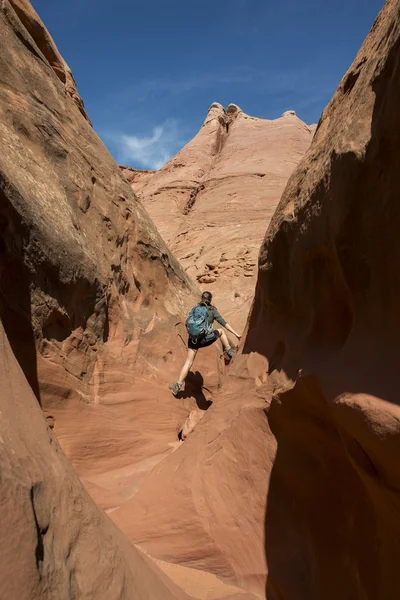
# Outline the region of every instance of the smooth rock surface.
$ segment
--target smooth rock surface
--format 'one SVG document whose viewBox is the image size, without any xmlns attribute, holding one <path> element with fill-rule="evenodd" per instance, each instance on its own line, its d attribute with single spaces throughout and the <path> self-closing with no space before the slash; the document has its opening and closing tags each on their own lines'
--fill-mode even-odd
<svg viewBox="0 0 400 600">
<path fill-rule="evenodd" d="M 156 600 L 189 599 L 146 558 L 133 547 L 89 497 L 47 425 L 36 399 L 14 357 L 0 321 L 0 377 L 2 388 L 0 396 L 0 469 L 1 473 L 0 538 L 2 553 L 0 572 L 0 597 L 5 600 L 68 600 L 73 598 L 96 600 Z"/>
</svg>

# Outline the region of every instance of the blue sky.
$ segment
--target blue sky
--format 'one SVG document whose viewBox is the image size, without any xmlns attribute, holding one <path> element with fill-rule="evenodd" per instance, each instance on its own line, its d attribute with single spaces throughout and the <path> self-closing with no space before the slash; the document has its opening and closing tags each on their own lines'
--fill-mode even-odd
<svg viewBox="0 0 400 600">
<path fill-rule="evenodd" d="M 224 3 L 208 0 L 68 0 L 32 0 L 33 5 L 47 26 L 62 54 L 72 70 L 93 125 L 118 162 L 139 168 L 159 168 L 197 133 L 212 102 L 217 101 L 226 106 L 230 103 L 238 104 L 247 114 L 263 118 L 275 118 L 291 108 L 308 124 L 316 122 L 350 64 L 383 4 L 383 0 L 274 0 L 230 0 Z"/>
</svg>

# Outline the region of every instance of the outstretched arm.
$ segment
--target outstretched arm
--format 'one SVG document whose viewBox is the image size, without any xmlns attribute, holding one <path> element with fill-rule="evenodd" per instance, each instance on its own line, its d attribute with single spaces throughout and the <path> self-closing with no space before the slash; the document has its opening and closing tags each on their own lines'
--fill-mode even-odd
<svg viewBox="0 0 400 600">
<path fill-rule="evenodd" d="M 213 308 L 213 315 L 215 320 L 221 325 L 236 336 L 239 340 L 241 339 L 241 335 L 240 335 L 222 318 L 220 314 L 214 306 Z"/>
<path fill-rule="evenodd" d="M 241 335 L 236 332 L 229 324 L 230 323 L 226 323 L 225 326 L 225 328 L 236 336 L 239 340 L 241 339 Z"/>
</svg>

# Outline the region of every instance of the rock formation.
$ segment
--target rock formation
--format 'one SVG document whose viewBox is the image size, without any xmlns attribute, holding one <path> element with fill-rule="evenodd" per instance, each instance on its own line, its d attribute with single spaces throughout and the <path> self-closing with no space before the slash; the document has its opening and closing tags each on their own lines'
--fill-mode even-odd
<svg viewBox="0 0 400 600">
<path fill-rule="evenodd" d="M 49 35 L 29 4 L 3 2 L 1 13 L 0 135 L 2 147 L 0 155 L 0 228 L 1 232 L 0 315 L 12 348 L 30 384 L 47 415 L 53 418 L 63 446 L 84 470 L 79 474 L 88 479 L 87 464 L 92 463 L 94 481 L 85 481 L 96 499 L 107 507 L 113 506 L 122 497 L 98 487 L 100 468 L 103 481 L 112 479 L 110 473 L 117 469 L 129 490 L 138 483 L 119 469 L 133 460 L 133 450 L 142 438 L 143 454 L 134 453 L 141 479 L 144 460 L 150 464 L 172 450 L 170 444 L 193 408 L 208 408 L 212 392 L 218 388 L 224 367 L 220 351 L 212 347 L 195 365 L 200 371 L 189 380 L 188 398 L 179 404 L 160 403 L 160 398 L 171 399 L 165 384 L 174 379 L 186 352 L 183 320 L 198 291 L 166 247 L 148 216 L 105 148 L 56 73 L 50 58 L 58 55 Z M 159 418 L 160 440 L 151 431 L 129 418 L 134 404 L 146 400 L 147 420 Z M 100 441 L 112 437 L 111 449 L 105 452 Z M 125 420 L 130 424 L 122 429 L 117 423 L 115 431 L 109 422 L 120 423 Z M 79 419 L 90 420 L 91 426 L 83 427 Z"/>
<path fill-rule="evenodd" d="M 147 181 L 157 172 L 153 170 L 141 170 L 121 165 L 120 164 L 120 169 L 124 176 L 129 182 L 136 193 L 143 188 Z"/>
<path fill-rule="evenodd" d="M 312 129 L 297 118 L 295 111 L 288 111 L 279 119 L 267 120 L 250 117 L 233 103 L 225 110 L 219 103 L 213 103 L 199 132 L 179 153 L 157 172 L 132 170 L 122 166 L 123 172 L 149 212 L 164 239 L 181 262 L 188 274 L 195 279 L 202 289 L 208 289 L 214 293 L 217 306 L 235 328 L 243 328 L 254 293 L 259 248 L 266 228 L 273 214 L 289 176 L 308 148 L 312 138 Z"/>
<path fill-rule="evenodd" d="M 105 507 L 118 505 L 151 466 L 174 449 L 170 446 L 196 402 L 192 397 L 179 403 L 161 403 L 158 382 L 162 381 L 162 390 L 186 352 L 179 335 L 179 322 L 193 301 L 196 289 L 162 241 L 156 229 L 88 121 L 70 73 L 45 28 L 28 2 L 3 0 L 0 9 L 0 309 L 1 332 L 0 377 L 2 381 L 0 435 L 2 486 L 0 515 L 3 547 L 10 551 L 4 556 L 0 596 L 9 600 L 20 598 L 172 598 L 158 572 L 137 554 L 88 498 L 52 435 L 47 432 L 45 417 L 74 462 L 87 464 L 92 459 L 92 471 L 81 476 L 90 491 Z M 128 422 L 144 389 L 148 392 L 145 418 L 146 424 L 156 414 L 159 419 L 152 428 Z M 217 359 L 204 377 L 208 387 L 217 387 L 220 373 Z M 129 463 L 135 445 L 142 444 L 148 467 L 135 452 L 137 466 Z M 103 485 L 104 471 L 115 482 L 110 491 Z M 24 378 L 24 374 L 36 397 L 36 405 Z M 143 436 L 132 439 L 138 428 Z M 123 470 L 128 460 L 130 473 Z"/>
<path fill-rule="evenodd" d="M 0 540 L 2 547 L 0 597 L 5 600 L 68 600 L 74 598 L 100 600 L 129 600 L 136 598 L 147 600 L 190 599 L 162 575 L 160 571 L 135 549 L 96 506 L 86 493 L 46 423 L 36 399 L 14 357 L 3 328 L 0 322 L 0 353 L 1 405 L 0 453 L 1 479 Z"/>
<path fill-rule="evenodd" d="M 216 400 L 180 448 L 157 465 L 142 483 L 136 494 L 109 515 L 134 543 L 151 555 L 169 563 L 176 563 L 192 569 L 199 569 L 216 574 L 225 583 L 243 588 L 261 598 L 265 596 L 266 565 L 264 539 L 264 521 L 268 485 L 276 444 L 270 431 L 265 411 L 265 398 L 257 396 L 252 380 L 234 380 L 232 386 L 224 386 Z"/>
<path fill-rule="evenodd" d="M 88 123 L 76 110 L 76 106 L 49 62 L 51 39 L 30 6 L 20 0 L 14 3 L 4 2 L 1 14 L 2 37 L 0 102 L 2 151 L 0 156 L 2 269 L 1 274 L 1 315 L 14 351 L 42 405 L 61 398 L 97 402 L 119 380 L 121 371 L 126 370 L 126 385 L 134 364 L 136 377 L 139 373 L 157 376 L 158 365 L 173 362 L 176 343 L 175 327 L 192 303 L 196 289 L 162 241 L 153 224 L 116 167 L 115 163 Z M 155 349 L 155 342 L 158 334 L 164 342 Z"/>
<path fill-rule="evenodd" d="M 262 244 L 255 296 L 242 345 L 226 377 L 218 346 L 203 352 L 179 402 L 166 393 L 166 384 L 185 354 L 183 318 L 198 290 L 164 244 L 152 222 L 92 128 L 67 82 L 67 69 L 40 20 L 27 2 L 3 0 L 0 12 L 0 376 L 1 543 L 6 550 L 0 582 L 0 596 L 12 600 L 65 598 L 166 600 L 191 597 L 206 600 L 276 600 L 357 598 L 395 600 L 399 595 L 399 411 L 396 393 L 399 330 L 397 269 L 400 177 L 398 168 L 400 71 L 400 0 L 389 0 L 322 118 L 309 151 L 291 177 Z M 253 218 L 255 231 L 267 222 L 280 187 L 309 142 L 311 131 L 290 112 L 272 123 L 245 116 L 238 107 L 213 104 L 199 135 L 157 174 L 128 172 L 134 186 L 143 183 L 142 197 L 167 239 L 178 238 L 174 247 L 189 271 L 216 288 L 220 307 L 234 323 L 236 312 L 223 292 L 224 266 L 232 265 L 244 290 L 257 242 L 248 224 Z M 139 549 L 133 547 L 91 500 L 71 468 L 73 464 L 90 494 Z M 161 193 L 173 230 L 156 206 Z M 282 165 L 261 149 L 273 144 Z M 183 255 L 199 245 L 197 261 Z M 249 187 L 246 206 L 238 202 Z M 240 252 L 229 257 L 228 243 Z"/>
<path fill-rule="evenodd" d="M 400 281 L 397 266 L 400 259 L 400 246 L 398 242 L 400 173 L 398 165 L 400 77 L 400 1 L 388 1 L 321 119 L 311 148 L 290 179 L 262 245 L 257 286 L 244 343 L 219 397 L 180 449 L 156 467 L 136 496 L 112 515 L 117 523 L 123 523 L 130 538 L 161 559 L 211 571 L 270 600 L 361 598 L 397 599 L 400 592 L 399 491 L 400 411 L 397 397 Z"/>
<path fill-rule="evenodd" d="M 39 58 L 49 64 L 57 77 L 62 83 L 65 89 L 65 93 L 73 99 L 82 114 L 90 124 L 90 120 L 84 108 L 84 104 L 77 90 L 75 81 L 70 69 L 59 52 L 52 38 L 28 0 L 3 0 L 3 10 L 5 15 L 12 25 L 16 34 L 25 46 Z"/>
<path fill-rule="evenodd" d="M 398 598 L 400 591 L 400 578 L 397 566 L 400 556 L 399 488 L 400 412 L 397 394 L 400 280 L 397 267 L 400 255 L 398 238 L 400 177 L 397 148 L 400 142 L 400 119 L 397 108 L 400 97 L 400 1 L 388 0 L 354 62 L 322 116 L 311 149 L 288 184 L 261 248 L 258 284 L 243 354 L 256 352 L 267 359 L 269 371 L 274 370 L 276 387 L 266 413 L 278 447 L 269 483 L 266 517 L 267 560 L 269 568 L 268 598 L 368 598 Z"/>
</svg>

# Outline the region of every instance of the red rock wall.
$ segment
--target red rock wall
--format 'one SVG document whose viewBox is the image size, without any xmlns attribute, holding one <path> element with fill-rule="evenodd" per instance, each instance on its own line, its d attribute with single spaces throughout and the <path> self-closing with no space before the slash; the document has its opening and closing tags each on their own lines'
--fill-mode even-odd
<svg viewBox="0 0 400 600">
<path fill-rule="evenodd" d="M 144 448 L 150 469 L 167 451 L 192 407 L 183 408 L 177 403 L 162 410 L 153 386 L 142 425 L 126 425 L 129 416 L 139 417 L 144 395 L 138 394 L 137 378 L 149 376 L 165 386 L 169 374 L 176 371 L 186 351 L 176 332 L 197 291 L 164 244 L 113 160 L 89 124 L 67 68 L 37 15 L 27 2 L 3 0 L 0 8 L 0 377 L 0 470 L 2 479 L 0 505 L 0 539 L 4 548 L 0 581 L 0 597 L 9 600 L 54 598 L 123 599 L 186 598 L 146 559 L 138 553 L 89 498 L 53 435 L 55 430 L 64 448 L 71 449 L 71 459 L 91 462 L 91 473 L 85 473 L 87 487 L 98 490 L 105 505 L 119 503 L 120 478 L 105 499 L 108 489 L 89 475 L 107 477 L 111 468 L 120 473 L 132 455 L 132 446 Z M 152 410 L 160 419 L 160 426 L 146 429 Z M 137 395 L 142 402 L 135 412 Z M 145 469 L 141 464 L 136 482 Z M 215 360 L 216 382 L 220 374 Z M 109 405 L 100 404 L 106 395 Z M 48 419 L 40 412 L 40 402 Z"/>
<path fill-rule="evenodd" d="M 185 350 L 177 345 L 182 318 L 196 291 L 172 257 L 130 189 L 29 32 L 28 22 L 5 0 L 0 13 L 0 224 L 0 315 L 14 353 L 38 398 L 47 406 L 57 406 L 56 427 L 92 491 L 101 488 L 99 495 L 115 520 L 133 541 L 158 558 L 211 572 L 268 600 L 360 598 L 394 600 L 399 596 L 399 412 L 397 394 L 399 321 L 398 238 L 399 143 L 400 45 L 399 0 L 389 0 L 321 120 L 309 152 L 291 178 L 261 247 L 256 293 L 243 345 L 221 393 L 176 453 L 167 448 L 180 408 L 167 403 L 155 384 L 174 371 Z M 27 589 L 26 598 L 61 597 L 67 585 L 77 597 L 103 598 L 170 598 L 170 584 L 161 582 L 85 495 L 43 419 L 1 330 L 0 355 L 1 402 L 0 459 L 6 485 L 2 486 L 1 536 L 9 552 L 0 591 L 9 599 Z M 212 157 L 221 122 L 211 114 Z M 221 373 L 215 365 L 212 384 L 217 388 Z M 128 404 L 135 394 L 141 402 Z M 140 429 L 152 432 L 141 438 Z"/>
<path fill-rule="evenodd" d="M 177 589 L 131 545 L 87 495 L 52 433 L 48 428 L 37 401 L 14 357 L 3 328 L 0 322 L 0 377 L 2 388 L 0 396 L 1 421 L 0 428 L 0 468 L 1 472 L 0 541 L 3 549 L 0 573 L 0 597 L 6 600 L 43 600 L 85 598 L 93 600 L 152 599 L 163 600 L 177 598 L 183 600 L 188 597 Z"/>
<path fill-rule="evenodd" d="M 270 478 L 266 514 L 266 546 L 268 566 L 268 598 L 398 598 L 400 591 L 400 580 L 397 566 L 400 556 L 399 505 L 400 408 L 397 391 L 400 326 L 399 310 L 400 282 L 397 266 L 400 260 L 399 227 L 400 172 L 399 167 L 400 122 L 397 109 L 400 99 L 400 2 L 388 1 L 320 121 L 311 149 L 289 182 L 261 248 L 258 284 L 242 359 L 246 361 L 253 351 L 265 357 L 272 372 L 268 385 L 276 387 L 266 414 L 278 448 Z"/>
<path fill-rule="evenodd" d="M 55 71 L 54 64 L 64 64 L 49 35 L 29 4 L 20 0 L 12 3 L 4 2 L 0 13 L 1 41 L 0 64 L 0 135 L 2 150 L 0 157 L 0 223 L 2 248 L 0 312 L 14 351 L 42 405 L 63 398 L 79 398 L 89 402 L 96 401 L 120 379 L 121 369 L 126 371 L 126 385 L 133 384 L 133 367 L 137 375 L 155 372 L 168 352 L 169 360 L 181 362 L 185 351 L 184 343 L 177 344 L 175 324 L 181 321 L 194 300 L 195 288 L 168 250 L 130 187 L 121 176 L 117 166 L 66 89 L 66 84 Z M 156 342 L 158 326 L 161 332 L 160 344 Z M 152 344 L 146 343 L 145 335 L 152 338 Z"/>
<path fill-rule="evenodd" d="M 74 78 L 70 69 L 60 54 L 51 36 L 38 16 L 28 0 L 4 0 L 3 5 L 3 9 L 6 16 L 14 26 L 16 32 L 21 36 L 20 38 L 27 47 L 40 58 L 46 61 L 51 67 L 55 74 L 64 85 L 66 94 L 72 98 L 82 114 L 90 124 L 89 118 L 85 110 L 83 101 L 79 95 Z"/>
</svg>

